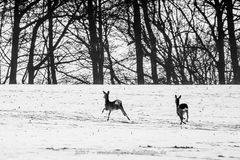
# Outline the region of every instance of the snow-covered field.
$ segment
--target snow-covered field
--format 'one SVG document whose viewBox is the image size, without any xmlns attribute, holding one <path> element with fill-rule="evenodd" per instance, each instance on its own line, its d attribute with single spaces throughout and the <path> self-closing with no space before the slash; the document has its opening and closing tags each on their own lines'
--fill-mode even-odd
<svg viewBox="0 0 240 160">
<path fill-rule="evenodd" d="M 99 160 L 97 159 L 108 160 L 125 159 L 130 160 L 134 159 L 143 160 L 161 159 L 165 160 L 204 159 L 210 160 L 215 159 L 240 159 L 240 86 L 168 86 L 162 85 L 156 86 L 152 85 L 146 86 L 117 86 L 105 85 L 101 86 L 95 85 L 58 85 L 54 86 L 38 85 L 31 86 L 27 85 L 2 85 L 0 88 L 0 160 L 71 160 L 88 159 Z M 122 114 L 120 110 L 111 112 L 110 121 L 106 121 L 108 112 L 101 113 L 104 106 L 103 91 L 110 91 L 110 101 L 117 98 L 122 100 L 124 108 L 131 120 L 129 121 Z M 182 95 L 181 102 L 186 102 L 189 106 L 189 122 L 185 125 L 179 126 L 180 121 L 176 114 L 175 98 L 175 94 Z"/>
</svg>

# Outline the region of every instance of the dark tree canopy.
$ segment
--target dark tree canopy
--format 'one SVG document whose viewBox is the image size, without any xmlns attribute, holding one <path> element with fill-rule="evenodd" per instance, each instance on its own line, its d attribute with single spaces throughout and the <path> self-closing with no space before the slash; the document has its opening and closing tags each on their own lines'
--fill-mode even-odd
<svg viewBox="0 0 240 160">
<path fill-rule="evenodd" d="M 22 0 L 0 1 L 0 83 L 55 84 L 59 83 L 82 84 L 240 84 L 240 78 L 240 8 L 240 2 L 233 0 L 188 0 L 176 1 L 154 0 L 150 1 L 140 0 L 85 0 L 81 1 L 71 0 L 66 1 L 60 0 L 49 0 L 45 1 L 37 0 L 28 1 Z"/>
</svg>

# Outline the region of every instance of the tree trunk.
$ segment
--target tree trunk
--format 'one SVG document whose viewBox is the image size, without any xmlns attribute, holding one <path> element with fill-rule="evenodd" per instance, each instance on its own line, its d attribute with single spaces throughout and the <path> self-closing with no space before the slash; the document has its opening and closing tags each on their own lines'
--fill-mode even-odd
<svg viewBox="0 0 240 160">
<path fill-rule="evenodd" d="M 194 31 L 199 38 L 199 39 L 201 43 L 209 54 L 210 58 L 212 58 L 214 62 L 215 62 L 217 66 L 216 67 L 218 71 L 218 75 L 219 83 L 221 84 L 225 84 L 225 65 L 224 46 L 224 39 L 223 20 L 223 10 L 222 1 L 220 4 L 219 0 L 214 0 L 215 3 L 205 0 L 204 3 L 206 2 L 207 3 L 213 7 L 216 13 L 217 27 L 217 35 L 215 32 L 215 25 L 211 25 L 211 24 L 205 13 L 200 9 L 198 5 L 196 0 L 194 1 L 194 5 L 204 18 L 208 24 L 211 30 L 211 33 L 216 44 L 216 50 L 218 54 L 218 60 L 216 60 L 215 56 L 208 50 L 207 49 L 205 45 L 203 45 L 203 43 L 199 35 L 197 34 L 195 28 Z M 193 28 L 193 26 L 190 27 Z M 189 21 L 188 22 L 189 24 Z"/>
<path fill-rule="evenodd" d="M 98 74 L 99 82 L 97 83 L 102 84 L 104 83 L 103 71 L 104 55 L 104 48 L 103 37 L 103 33 L 102 35 L 103 31 L 102 26 L 103 26 L 102 19 L 102 8 L 101 4 L 102 4 L 101 0 L 98 0 L 98 23 L 99 21 L 98 30 L 99 35 L 98 40 L 98 68 L 99 66 L 98 71 L 99 71 Z"/>
<path fill-rule="evenodd" d="M 165 40 L 167 43 L 167 48 L 168 48 L 167 52 L 167 56 L 166 69 L 167 80 L 167 84 L 171 84 L 171 78 L 173 77 L 174 69 L 172 59 L 172 43 L 170 39 L 166 33 L 165 34 L 165 30 L 163 34 L 165 38 Z M 175 79 L 174 81 L 176 81 Z"/>
<path fill-rule="evenodd" d="M 47 80 L 48 84 L 52 84 L 51 76 L 50 65 L 50 57 L 48 57 L 47 64 Z"/>
<path fill-rule="evenodd" d="M 27 67 L 29 76 L 28 79 L 28 83 L 30 84 L 34 84 L 34 70 L 35 72 L 33 64 L 34 55 L 34 51 L 36 39 L 37 29 L 38 31 L 38 26 L 36 25 L 33 29 L 32 37 L 31 42 L 29 54 L 28 69 Z"/>
<path fill-rule="evenodd" d="M 11 58 L 11 62 L 10 67 L 11 65 L 10 76 L 10 84 L 16 84 L 17 82 L 17 64 L 19 45 L 19 40 L 20 30 L 21 32 L 19 25 L 20 25 L 20 21 L 21 17 L 19 11 L 19 6 L 20 0 L 15 0 L 14 13 L 14 22 L 12 38 L 12 47 Z"/>
<path fill-rule="evenodd" d="M 99 53 L 100 55 L 98 48 L 98 39 L 96 29 L 97 31 L 96 22 L 96 14 L 94 12 L 94 8 L 92 0 L 88 0 L 88 4 L 87 9 L 89 25 L 90 41 L 89 39 L 90 45 L 90 50 L 89 48 L 90 54 L 90 55 L 92 62 L 93 81 L 94 84 L 103 84 L 103 81 L 102 76 L 99 76 L 99 71 L 102 70 L 98 68 L 103 66 L 99 64 Z"/>
<path fill-rule="evenodd" d="M 156 39 L 154 35 L 153 31 L 151 27 L 150 21 L 148 13 L 147 1 L 145 0 L 141 0 L 142 4 L 143 11 L 144 15 L 144 19 L 146 26 L 150 39 L 150 43 L 151 49 L 150 47 L 151 53 L 150 57 L 151 63 L 151 70 L 152 74 L 153 84 L 157 84 L 158 82 L 157 70 L 156 59 L 157 48 L 156 47 Z"/>
<path fill-rule="evenodd" d="M 233 79 L 233 83 L 240 84 L 240 69 L 238 59 L 237 52 L 237 48 L 234 25 L 233 14 L 233 7 L 232 0 L 225 0 L 225 3 L 227 7 L 227 21 L 228 25 L 229 41 L 230 49 L 232 64 L 233 72 L 234 76 Z"/>
<path fill-rule="evenodd" d="M 115 73 L 114 69 L 113 68 L 113 63 L 112 61 L 110 52 L 109 47 L 109 43 L 106 31 L 104 37 L 105 35 L 105 40 L 106 44 L 104 45 L 106 53 L 107 53 L 108 61 L 109 61 L 109 65 L 108 67 L 110 71 L 110 78 L 111 84 L 115 84 L 115 82 L 116 80 L 118 84 L 121 84 L 122 83 L 118 78 Z"/>
<path fill-rule="evenodd" d="M 53 84 L 57 84 L 56 73 L 54 58 L 54 54 L 53 39 L 53 24 L 52 19 L 53 21 L 52 12 L 53 14 L 52 1 L 50 0 L 48 0 L 48 10 L 49 26 L 48 30 L 49 34 L 49 49 L 48 47 L 49 51 L 48 52 L 50 60 L 50 64 L 51 74 L 52 82 Z"/>
<path fill-rule="evenodd" d="M 29 76 L 28 81 L 29 84 L 34 84 L 34 75 L 35 69 L 33 64 L 34 54 L 35 44 L 37 36 L 37 32 L 41 24 L 44 22 L 45 18 L 43 18 L 39 20 L 36 24 L 33 29 L 31 42 L 29 54 L 28 69 L 27 67 Z"/>
<path fill-rule="evenodd" d="M 223 25 L 223 21 L 222 17 L 223 13 L 221 5 L 220 5 L 218 0 L 214 0 L 216 1 L 216 8 L 217 24 L 217 29 L 218 35 L 216 45 L 217 50 L 219 54 L 219 60 L 217 66 L 219 74 L 219 83 L 221 84 L 225 84 L 225 63 L 224 46 L 224 34 Z"/>
<path fill-rule="evenodd" d="M 6 10 L 7 1 L 4 1 L 2 12 L 1 11 L 0 16 L 1 14 L 0 19 L 1 17 L 0 22 L 0 45 L 2 45 L 2 28 L 3 30 L 5 16 Z M 2 84 L 2 61 L 0 58 L 0 84 Z"/>
<path fill-rule="evenodd" d="M 138 84 L 144 84 L 144 80 L 143 63 L 143 52 L 141 40 L 141 22 L 140 11 L 139 7 L 138 0 L 134 0 L 133 2 L 134 14 L 134 23 L 133 25 L 135 37 L 136 54 L 137 64 L 137 80 Z"/>
</svg>

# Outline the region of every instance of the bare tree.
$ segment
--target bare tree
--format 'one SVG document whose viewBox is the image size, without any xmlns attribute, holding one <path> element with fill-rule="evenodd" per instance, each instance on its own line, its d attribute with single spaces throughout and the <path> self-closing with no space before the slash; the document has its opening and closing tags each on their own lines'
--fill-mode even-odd
<svg viewBox="0 0 240 160">
<path fill-rule="evenodd" d="M 133 30 L 134 28 L 135 42 L 136 51 L 137 67 L 137 80 L 138 84 L 144 84 L 144 79 L 143 62 L 143 51 L 141 39 L 141 21 L 140 9 L 138 0 L 133 0 L 134 19 Z"/>
<path fill-rule="evenodd" d="M 216 45 L 216 51 L 218 54 L 218 61 L 216 61 L 217 65 L 219 81 L 220 84 L 225 84 L 225 63 L 224 44 L 224 34 L 225 36 L 224 30 L 223 13 L 225 8 L 224 1 L 214 0 L 204 0 L 202 7 L 203 7 L 206 5 L 210 5 L 215 12 L 216 21 L 216 27 L 215 29 L 215 24 L 211 24 L 210 19 L 205 12 L 200 8 L 200 4 L 198 4 L 196 0 L 194 2 L 194 5 L 202 16 L 208 25 L 211 31 L 211 35 L 213 36 L 213 40 L 215 41 Z M 215 56 L 210 56 L 213 57 Z M 217 30 L 217 34 L 216 32 Z"/>
<path fill-rule="evenodd" d="M 151 45 L 150 49 L 151 53 L 150 52 L 151 66 L 151 71 L 153 82 L 153 84 L 157 84 L 158 82 L 157 68 L 156 57 L 157 49 L 156 45 L 157 41 L 151 26 L 150 20 L 149 16 L 150 17 L 148 13 L 148 2 L 144 0 L 141 0 L 142 4 L 144 19 L 148 33 L 150 40 L 150 47 Z M 153 5 L 155 5 L 154 3 Z"/>
<path fill-rule="evenodd" d="M 96 19 L 97 15 L 96 10 L 96 5 L 94 6 L 92 0 L 88 0 L 87 12 L 88 16 L 89 25 L 90 43 L 90 54 L 92 62 L 93 83 L 96 84 L 103 84 L 103 68 L 102 70 L 103 64 L 103 53 L 101 43 L 102 39 L 101 41 L 102 36 L 100 37 L 98 37 L 97 32 Z M 101 1 L 98 2 L 100 2 L 99 5 L 101 5 Z M 99 10 L 98 14 L 101 14 Z M 101 29 L 97 30 L 101 32 Z M 100 35 L 103 33 L 99 33 Z"/>
<path fill-rule="evenodd" d="M 53 4 L 52 6 L 52 0 L 48 0 L 48 20 L 49 24 L 48 28 L 49 36 L 49 43 L 48 50 L 49 58 L 49 62 L 51 69 L 51 78 L 52 82 L 49 80 L 48 82 L 55 84 L 57 84 L 56 73 L 54 58 L 54 54 L 53 39 L 53 13 L 54 9 L 53 9 L 56 4 Z M 57 3 L 56 1 L 53 3 Z"/>
<path fill-rule="evenodd" d="M 235 33 L 235 29 L 233 13 L 233 9 L 234 5 L 232 1 L 233 0 L 225 0 L 225 3 L 227 11 L 227 22 L 228 26 L 229 42 L 231 58 L 233 71 L 233 83 L 240 84 L 240 68 L 237 53 L 237 46 Z"/>
<path fill-rule="evenodd" d="M 12 33 L 12 46 L 11 59 L 11 63 L 10 80 L 10 84 L 16 84 L 17 82 L 17 67 L 18 63 L 17 61 L 18 57 L 19 43 L 19 37 L 21 30 L 20 26 L 20 22 L 24 14 L 28 11 L 36 4 L 41 0 L 36 0 L 30 3 L 26 6 L 25 7 L 25 2 L 23 2 L 20 0 L 15 0 L 14 7 L 14 21 Z"/>
<path fill-rule="evenodd" d="M 32 1 L 12 0 L 8 3 L 0 2 L 1 19 L 0 26 L 0 48 L 1 64 L 0 73 L 1 83 L 18 83 L 18 79 L 22 76 L 22 84 L 28 79 L 29 84 L 38 83 L 88 83 L 101 84 L 105 83 L 118 84 L 158 84 L 162 83 L 173 84 L 209 84 L 240 83 L 240 74 L 239 57 L 237 51 L 239 27 L 236 22 L 238 21 L 237 8 L 240 2 L 225 0 L 209 0 L 199 1 L 195 0 L 167 1 L 155 0 L 151 1 L 137 0 L 94 0 L 74 1 L 52 0 L 44 1 L 36 0 Z"/>
</svg>

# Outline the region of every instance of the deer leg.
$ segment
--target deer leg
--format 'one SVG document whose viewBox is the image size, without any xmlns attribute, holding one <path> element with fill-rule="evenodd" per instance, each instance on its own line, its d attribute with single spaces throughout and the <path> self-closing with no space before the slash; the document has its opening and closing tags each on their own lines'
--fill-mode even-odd
<svg viewBox="0 0 240 160">
<path fill-rule="evenodd" d="M 108 121 L 111 113 L 111 110 L 109 110 L 107 121 Z"/>
<path fill-rule="evenodd" d="M 104 112 L 105 108 L 103 108 L 102 113 Z"/>
<path fill-rule="evenodd" d="M 129 121 L 130 119 L 122 107 L 121 110 L 124 116 L 126 116 Z"/>
<path fill-rule="evenodd" d="M 182 114 L 181 118 L 182 116 L 181 120 L 181 124 L 184 123 L 182 124 L 187 124 L 182 120 L 184 119 Z"/>
<path fill-rule="evenodd" d="M 122 104 L 121 104 L 120 108 L 124 116 L 126 116 L 129 121 L 130 119 L 123 108 Z"/>
<path fill-rule="evenodd" d="M 183 121 L 183 115 L 181 114 L 179 116 L 180 120 L 180 124 L 181 126 L 183 122 L 185 124 Z"/>
<path fill-rule="evenodd" d="M 188 110 L 186 111 L 187 117 L 186 123 L 187 121 L 188 123 L 189 113 L 188 115 Z"/>
<path fill-rule="evenodd" d="M 177 114 L 180 119 L 180 126 L 182 124 L 182 120 L 181 115 L 182 114 L 178 113 Z"/>
</svg>

